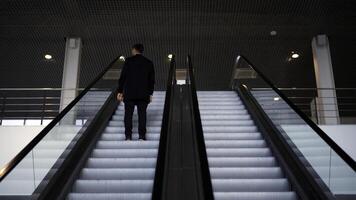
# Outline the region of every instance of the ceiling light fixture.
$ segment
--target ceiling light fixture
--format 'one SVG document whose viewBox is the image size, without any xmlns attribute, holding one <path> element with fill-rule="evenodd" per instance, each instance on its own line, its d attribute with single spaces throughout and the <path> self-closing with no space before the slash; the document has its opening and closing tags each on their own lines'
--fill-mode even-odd
<svg viewBox="0 0 356 200">
<path fill-rule="evenodd" d="M 168 54 L 168 58 L 171 59 L 173 58 L 173 54 Z"/>
<path fill-rule="evenodd" d="M 48 54 L 44 55 L 44 58 L 47 60 L 49 60 L 53 58 L 52 56 L 53 55 Z"/>
<path fill-rule="evenodd" d="M 278 97 L 274 97 L 274 101 L 279 101 L 281 99 Z"/>
<path fill-rule="evenodd" d="M 119 59 L 121 61 L 125 61 L 125 57 L 124 56 L 120 56 Z"/>
<path fill-rule="evenodd" d="M 299 54 L 295 53 L 292 52 L 292 56 L 290 56 L 294 59 L 299 58 L 301 56 Z"/>
<path fill-rule="evenodd" d="M 277 35 L 277 31 L 273 30 L 270 32 L 271 37 L 272 36 L 276 36 Z"/>
</svg>

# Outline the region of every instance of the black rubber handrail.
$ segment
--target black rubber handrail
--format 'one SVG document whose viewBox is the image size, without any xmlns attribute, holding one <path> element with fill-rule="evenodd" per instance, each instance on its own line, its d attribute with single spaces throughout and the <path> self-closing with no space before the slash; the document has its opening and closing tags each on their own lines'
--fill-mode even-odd
<svg viewBox="0 0 356 200">
<path fill-rule="evenodd" d="M 324 183 L 316 180 L 320 180 L 320 178 L 314 171 L 310 169 L 311 167 L 301 160 L 299 154 L 295 152 L 295 146 L 285 139 L 281 132 L 269 117 L 246 85 L 240 83 L 236 90 L 236 91 L 260 132 L 262 133 L 265 140 L 267 142 L 278 162 L 283 169 L 284 173 L 291 184 L 291 189 L 298 194 L 299 199 L 308 200 L 325 200 L 329 199 L 335 200 L 329 189 Z"/>
<path fill-rule="evenodd" d="M 194 124 L 196 133 L 200 163 L 202 175 L 204 198 L 206 200 L 212 200 L 214 199 L 211 178 L 208 161 L 207 156 L 206 147 L 205 143 L 203 130 L 202 125 L 198 101 L 194 73 L 190 54 L 187 57 L 187 80 L 191 90 L 192 98 L 192 104 Z"/>
<path fill-rule="evenodd" d="M 242 54 L 237 55 L 244 59 L 247 63 L 269 86 L 299 115 L 304 121 L 306 123 L 328 144 L 345 162 L 355 171 L 356 171 L 356 163 L 346 152 L 327 135 L 324 131 L 320 129 L 318 125 L 313 122 L 310 118 L 295 105 L 271 82 L 268 78 L 245 57 Z"/>
<path fill-rule="evenodd" d="M 78 103 L 81 99 L 104 75 L 114 64 L 118 59 L 118 57 L 117 57 L 84 89 L 81 93 L 52 120 L 37 136 L 20 151 L 17 155 L 0 170 L 0 182 L 9 174 L 34 147 L 51 131 L 53 127 L 55 127 L 58 122 L 60 122 L 63 117 Z"/>
<path fill-rule="evenodd" d="M 158 150 L 158 154 L 156 163 L 156 167 L 152 195 L 152 199 L 158 200 L 163 199 L 162 195 L 162 191 L 164 178 L 164 172 L 166 160 L 166 155 L 167 137 L 169 129 L 170 118 L 170 114 L 172 109 L 172 89 L 176 83 L 176 73 L 175 56 L 173 55 L 170 62 L 170 67 L 166 86 L 166 90 L 164 108 L 162 119 L 160 138 Z"/>
</svg>

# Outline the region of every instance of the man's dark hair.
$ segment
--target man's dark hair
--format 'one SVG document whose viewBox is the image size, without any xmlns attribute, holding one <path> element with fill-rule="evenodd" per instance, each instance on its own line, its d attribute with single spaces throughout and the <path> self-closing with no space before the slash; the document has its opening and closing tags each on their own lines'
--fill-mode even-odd
<svg viewBox="0 0 356 200">
<path fill-rule="evenodd" d="M 143 45 L 138 43 L 139 44 L 134 44 L 132 48 L 137 50 L 138 52 L 143 53 L 144 49 L 144 46 Z"/>
</svg>

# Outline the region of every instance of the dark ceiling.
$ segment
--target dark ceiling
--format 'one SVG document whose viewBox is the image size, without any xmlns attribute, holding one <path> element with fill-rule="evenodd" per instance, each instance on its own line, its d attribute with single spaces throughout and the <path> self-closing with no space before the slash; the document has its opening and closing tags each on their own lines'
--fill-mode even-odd
<svg viewBox="0 0 356 200">
<path fill-rule="evenodd" d="M 235 57 L 239 51 L 246 56 L 280 87 L 314 87 L 315 83 L 311 47 L 311 38 L 318 34 L 328 34 L 330 42 L 336 83 L 337 87 L 356 87 L 355 73 L 356 69 L 356 1 L 352 0 L 243 0 L 216 0 L 212 1 L 202 0 L 189 1 L 185 0 L 163 1 L 159 0 L 125 1 L 103 0 L 0 0 L 0 87 L 61 87 L 65 40 L 66 36 L 78 36 L 83 38 L 83 46 L 80 85 L 85 86 L 91 80 L 118 55 L 129 55 L 129 49 L 133 43 L 142 42 L 146 48 L 145 55 L 155 62 L 158 88 L 163 90 L 168 70 L 167 53 L 177 54 L 178 67 L 185 67 L 185 57 L 189 52 L 192 56 L 196 74 L 198 88 L 208 90 L 228 89 Z M 293 50 L 301 54 L 301 58 L 288 63 L 287 58 Z M 42 59 L 45 52 L 54 55 L 54 60 L 49 62 Z M 272 30 L 278 31 L 276 36 L 269 35 Z"/>
</svg>

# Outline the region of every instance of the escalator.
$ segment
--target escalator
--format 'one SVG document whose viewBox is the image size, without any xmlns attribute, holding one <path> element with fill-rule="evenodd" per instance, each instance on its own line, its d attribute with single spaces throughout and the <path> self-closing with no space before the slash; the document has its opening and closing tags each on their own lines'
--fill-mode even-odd
<svg viewBox="0 0 356 200">
<path fill-rule="evenodd" d="M 117 59 L 106 68 L 46 127 L 13 159 L 0 170 L 0 199 L 78 199 L 173 200 L 177 199 L 198 200 L 230 200 L 234 199 L 255 200 L 286 200 L 295 199 L 312 200 L 355 199 L 356 188 L 355 162 L 316 125 L 299 110 L 260 72 L 245 58 L 238 59 L 238 67 L 248 68 L 240 71 L 252 75 L 252 79 L 237 78 L 233 84 L 233 91 L 196 91 L 194 72 L 190 56 L 187 57 L 186 85 L 177 85 L 174 56 L 171 60 L 167 83 L 166 91 L 155 91 L 152 103 L 148 106 L 147 141 L 138 141 L 138 131 L 134 129 L 133 141 L 124 141 L 124 104 L 117 102 L 115 89 L 103 86 L 116 84 L 117 80 L 110 82 L 105 75 L 113 68 Z M 137 116 L 135 111 L 133 127 L 137 127 Z"/>
<path fill-rule="evenodd" d="M 68 105 L 59 114 L 51 123 L 47 126 L 14 158 L 5 166 L 0 169 L 0 199 L 44 199 L 131 199 L 136 200 L 151 199 L 157 177 L 156 171 L 157 163 L 162 163 L 158 158 L 158 152 L 164 142 L 166 133 L 165 128 L 169 122 L 170 94 L 173 72 L 171 67 L 167 83 L 167 96 L 165 91 L 155 91 L 152 102 L 147 108 L 147 141 L 139 141 L 136 128 L 138 119 L 135 108 L 134 120 L 133 141 L 124 141 L 124 103 L 118 103 L 116 99 L 116 89 L 117 79 L 110 78 L 115 71 L 120 60 L 117 58 L 107 67 Z M 171 66 L 175 60 L 171 59 Z"/>
<path fill-rule="evenodd" d="M 198 97 L 200 110 L 209 165 L 215 199 L 252 199 L 257 200 L 284 199 L 293 200 L 297 199 L 296 193 L 292 190 L 288 180 L 285 176 L 274 156 L 257 127 L 254 123 L 238 95 L 233 91 L 198 91 Z"/>
<path fill-rule="evenodd" d="M 233 91 L 196 91 L 194 73 L 190 56 L 188 56 L 188 66 L 189 82 L 192 86 L 192 97 L 197 102 L 193 105 L 199 114 L 198 118 L 202 131 L 196 133 L 205 140 L 201 146 L 206 152 L 206 158 L 208 162 L 209 172 L 212 188 L 210 192 L 214 194 L 214 199 L 220 200 L 241 199 L 247 200 L 292 199 L 307 199 L 313 200 L 338 199 L 343 200 L 356 199 L 356 165 L 354 160 L 348 155 L 286 97 L 259 71 L 244 56 L 238 56 L 235 67 L 232 84 Z"/>
<path fill-rule="evenodd" d="M 85 199 L 118 199 L 137 200 L 150 199 L 153 185 L 158 147 L 159 143 L 165 93 L 155 91 L 153 97 L 153 102 L 148 106 L 147 113 L 147 141 L 139 141 L 137 130 L 133 132 L 133 141 L 125 141 L 124 126 L 123 120 L 124 114 L 124 105 L 119 105 L 96 145 L 75 183 L 71 192 L 68 196 L 68 199 L 78 200 Z M 133 126 L 137 128 L 137 115 L 135 111 Z"/>
</svg>

